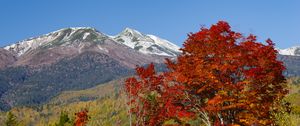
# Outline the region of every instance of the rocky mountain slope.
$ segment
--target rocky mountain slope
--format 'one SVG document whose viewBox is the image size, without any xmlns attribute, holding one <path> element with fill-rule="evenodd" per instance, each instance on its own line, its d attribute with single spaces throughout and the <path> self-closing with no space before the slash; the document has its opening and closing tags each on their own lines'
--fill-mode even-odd
<svg viewBox="0 0 300 126">
<path fill-rule="evenodd" d="M 279 55 L 278 58 L 279 60 L 283 61 L 284 65 L 286 68 L 285 73 L 284 71 L 284 75 L 289 76 L 287 77 L 291 77 L 300 76 L 300 56 L 283 55 L 282 55 Z"/>
<path fill-rule="evenodd" d="M 127 28 L 117 36 L 119 37 L 129 35 L 131 36 L 126 39 L 126 43 L 115 41 L 117 37 L 112 37 L 104 34 L 100 32 L 95 29 L 87 27 L 79 27 L 75 28 L 68 28 L 59 30 L 48 34 L 33 38 L 27 39 L 5 47 L 3 48 L 14 54 L 19 59 L 11 66 L 22 66 L 26 65 L 31 66 L 50 64 L 55 62 L 65 57 L 73 57 L 83 52 L 87 51 L 91 51 L 100 53 L 108 55 L 112 57 L 124 65 L 130 67 L 135 67 L 135 65 L 142 65 L 146 63 L 153 62 L 161 62 L 163 58 L 176 56 L 179 52 L 177 46 L 165 40 L 153 36 L 153 38 L 157 38 L 156 40 L 150 39 L 139 41 L 134 41 L 137 39 L 142 40 L 141 33 L 135 30 Z M 136 45 L 136 47 L 132 48 L 131 44 Z M 147 55 L 152 54 L 154 55 Z"/>
<path fill-rule="evenodd" d="M 153 62 L 157 64 L 163 63 L 165 58 L 173 58 L 180 53 L 177 46 L 165 40 L 158 37 L 143 34 L 135 30 L 127 28 L 119 34 L 115 36 L 109 36 L 102 33 L 93 28 L 87 27 L 79 27 L 75 28 L 66 28 L 37 37 L 27 39 L 5 47 L 0 50 L 0 110 L 6 110 L 14 106 L 33 105 L 43 104 L 53 97 L 63 91 L 74 90 L 79 90 L 89 88 L 95 86 L 100 83 L 104 83 L 116 79 L 133 74 L 133 69 L 138 65 L 142 66 Z M 126 38 L 126 42 L 119 41 L 117 38 Z"/>
<path fill-rule="evenodd" d="M 126 29 L 117 35 L 116 36 L 112 36 L 113 39 L 118 42 L 126 45 L 129 47 L 145 54 L 150 54 L 166 56 L 177 56 L 179 53 L 179 47 L 168 41 L 160 38 L 153 35 L 145 35 L 135 30 L 128 28 L 126 28 Z"/>
<path fill-rule="evenodd" d="M 277 49 L 279 54 L 278 57 L 279 60 L 283 61 L 286 68 L 286 71 L 283 73 L 287 76 L 300 76 L 300 46 L 296 46 L 292 47 L 284 49 Z"/>
<path fill-rule="evenodd" d="M 8 66 L 16 61 L 16 58 L 10 51 L 0 48 L 0 69 L 4 68 Z"/>
</svg>

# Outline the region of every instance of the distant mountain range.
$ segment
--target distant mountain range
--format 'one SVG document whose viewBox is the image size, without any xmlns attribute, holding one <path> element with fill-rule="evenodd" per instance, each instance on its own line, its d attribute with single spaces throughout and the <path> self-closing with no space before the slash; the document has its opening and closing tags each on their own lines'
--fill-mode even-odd
<svg viewBox="0 0 300 126">
<path fill-rule="evenodd" d="M 278 57 L 279 60 L 283 61 L 286 68 L 286 71 L 283 73 L 287 76 L 300 76 L 300 46 L 294 46 L 294 47 L 283 49 L 277 49 L 279 54 Z"/>
<path fill-rule="evenodd" d="M 283 49 L 278 49 L 278 53 L 282 55 L 295 56 L 300 56 L 300 46 L 294 46 L 294 47 Z"/>
<path fill-rule="evenodd" d="M 76 27 L 74 28 L 69 28 L 61 29 L 57 31 L 37 37 L 32 38 L 24 40 L 8 46 L 4 47 L 4 49 L 14 52 L 17 56 L 21 56 L 34 50 L 42 47 L 42 49 L 49 48 L 58 47 L 56 46 L 65 47 L 79 47 L 80 49 L 87 44 L 83 42 L 101 42 L 106 40 L 112 40 L 121 44 L 129 47 L 145 54 L 153 54 L 165 56 L 175 56 L 179 54 L 178 51 L 179 47 L 168 41 L 160 38 L 153 35 L 146 35 L 139 32 L 133 29 L 127 28 L 117 35 L 113 36 L 106 35 L 100 32 L 93 28 L 89 27 Z M 103 48 L 98 48 L 100 49 L 106 50 Z"/>
<path fill-rule="evenodd" d="M 153 35 L 144 34 L 133 29 L 127 28 L 118 34 L 114 36 L 107 35 L 90 27 L 75 27 L 73 28 L 65 28 L 37 37 L 30 38 L 13 44 L 0 49 L 0 110 L 7 110 L 14 106 L 37 105 L 49 102 L 54 97 L 58 96 L 61 92 L 79 90 L 90 88 L 99 84 L 122 78 L 128 76 L 133 75 L 136 65 L 143 66 L 153 62 L 156 64 L 158 70 L 163 71 L 166 67 L 162 64 L 165 58 L 175 59 L 181 53 L 178 46 L 166 40 Z M 290 76 L 300 76 L 300 47 L 293 47 L 289 49 L 279 50 L 279 54 L 278 59 L 283 61 L 287 69 L 284 74 Z"/>
</svg>

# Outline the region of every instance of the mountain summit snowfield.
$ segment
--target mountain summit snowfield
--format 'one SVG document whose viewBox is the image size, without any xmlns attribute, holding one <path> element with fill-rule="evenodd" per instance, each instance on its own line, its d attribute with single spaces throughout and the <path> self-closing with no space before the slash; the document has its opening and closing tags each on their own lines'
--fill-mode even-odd
<svg viewBox="0 0 300 126">
<path fill-rule="evenodd" d="M 89 36 L 105 36 L 105 35 L 101 33 L 96 31 L 96 29 L 89 27 L 73 27 L 71 28 L 66 28 L 62 29 L 43 35 L 36 37 L 34 37 L 20 41 L 11 45 L 4 47 L 4 49 L 11 51 L 17 54 L 18 57 L 30 51 L 39 48 L 37 47 L 49 46 L 61 43 L 63 47 L 67 45 L 72 41 L 76 40 L 77 41 L 81 39 L 82 41 L 87 40 Z M 83 38 L 77 38 L 76 34 L 81 35 L 82 32 L 85 32 L 82 37 Z"/>
<path fill-rule="evenodd" d="M 282 55 L 287 55 L 296 56 L 300 56 L 300 46 L 295 46 L 290 48 L 284 49 L 278 49 L 278 53 Z"/>
<path fill-rule="evenodd" d="M 162 39 L 153 35 L 147 35 L 143 34 L 138 31 L 134 30 L 135 29 L 126 28 L 126 29 L 122 31 L 122 32 L 115 36 L 112 36 L 113 39 L 118 42 L 126 45 L 131 48 L 139 51 L 145 54 L 153 54 L 165 56 L 177 56 L 179 53 L 179 47 L 176 45 L 164 39 Z"/>
<path fill-rule="evenodd" d="M 37 37 L 30 38 L 5 47 L 3 48 L 16 54 L 18 57 L 22 55 L 40 47 L 53 47 L 54 45 L 63 46 L 72 46 L 72 43 L 82 42 L 89 41 L 87 42 L 96 41 L 100 41 L 105 39 L 109 39 L 117 42 L 142 53 L 147 54 L 155 55 L 172 57 L 177 56 L 180 52 L 178 46 L 166 40 L 153 35 L 146 35 L 138 31 L 133 29 L 127 28 L 120 33 L 114 36 L 110 36 L 102 33 L 98 31 L 94 28 L 88 27 L 74 27 L 70 28 L 65 28 Z"/>
</svg>

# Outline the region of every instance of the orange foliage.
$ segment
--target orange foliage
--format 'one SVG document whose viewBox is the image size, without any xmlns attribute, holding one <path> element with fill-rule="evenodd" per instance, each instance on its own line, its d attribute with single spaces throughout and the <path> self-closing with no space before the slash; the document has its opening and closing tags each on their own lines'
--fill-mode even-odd
<svg viewBox="0 0 300 126">
<path fill-rule="evenodd" d="M 154 65 L 150 64 L 147 68 L 138 67 L 136 70 L 139 78 L 131 77 L 126 80 L 126 90 L 130 99 L 129 105 L 131 106 L 131 112 L 135 113 L 137 117 L 137 124 L 140 125 L 150 125 L 148 126 L 162 125 L 163 121 L 170 119 L 175 119 L 179 118 L 190 117 L 194 114 L 185 109 L 189 107 L 182 104 L 185 102 L 184 91 L 184 86 L 175 83 L 170 83 L 169 77 L 166 72 L 166 74 L 157 75 L 154 69 Z"/>
<path fill-rule="evenodd" d="M 81 111 L 77 113 L 75 113 L 76 117 L 75 122 L 75 126 L 85 126 L 88 121 L 89 117 L 88 114 L 88 110 L 84 109 L 86 110 Z"/>
<path fill-rule="evenodd" d="M 136 113 L 139 120 L 139 124 L 155 125 L 160 124 L 164 121 L 170 119 L 175 119 L 180 123 L 183 117 L 191 118 L 200 111 L 204 111 L 208 113 L 214 125 L 270 125 L 274 123 L 271 117 L 270 112 L 276 109 L 277 102 L 287 93 L 285 79 L 282 73 L 285 68 L 282 63 L 276 59 L 277 52 L 274 48 L 274 44 L 269 38 L 266 45 L 257 42 L 256 36 L 252 35 L 245 37 L 240 33 L 232 31 L 227 22 L 221 21 L 209 28 L 202 28 L 199 32 L 189 35 L 182 48 L 182 54 L 178 57 L 176 63 L 168 59 L 166 63 L 170 71 L 159 75 L 158 76 L 155 72 L 153 63 L 146 69 L 138 67 L 136 70 L 138 77 L 133 77 L 126 80 L 126 90 L 130 96 L 132 107 L 132 112 Z"/>
</svg>

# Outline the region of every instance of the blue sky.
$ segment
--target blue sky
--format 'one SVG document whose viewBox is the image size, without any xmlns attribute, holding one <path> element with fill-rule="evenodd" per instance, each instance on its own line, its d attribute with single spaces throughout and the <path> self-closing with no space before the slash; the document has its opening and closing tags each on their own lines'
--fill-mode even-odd
<svg viewBox="0 0 300 126">
<path fill-rule="evenodd" d="M 270 38 L 275 42 L 277 47 L 281 48 L 285 48 L 297 45 L 300 45 L 300 0 L 257 0 L 246 1 L 238 0 L 206 0 L 178 0 L 174 1 L 168 0 L 99 0 L 0 0 L 0 46 L 4 46 L 20 40 L 48 33 L 62 28 L 69 27 L 87 26 L 94 27 L 100 31 L 112 35 L 116 34 L 127 27 L 133 28 L 143 33 L 156 35 L 171 41 L 180 46 L 187 37 L 187 33 L 198 31 L 201 26 L 209 26 L 215 23 L 219 20 L 224 20 L 230 23 L 233 29 L 247 35 L 251 33 L 257 35 L 260 41 Z"/>
</svg>

